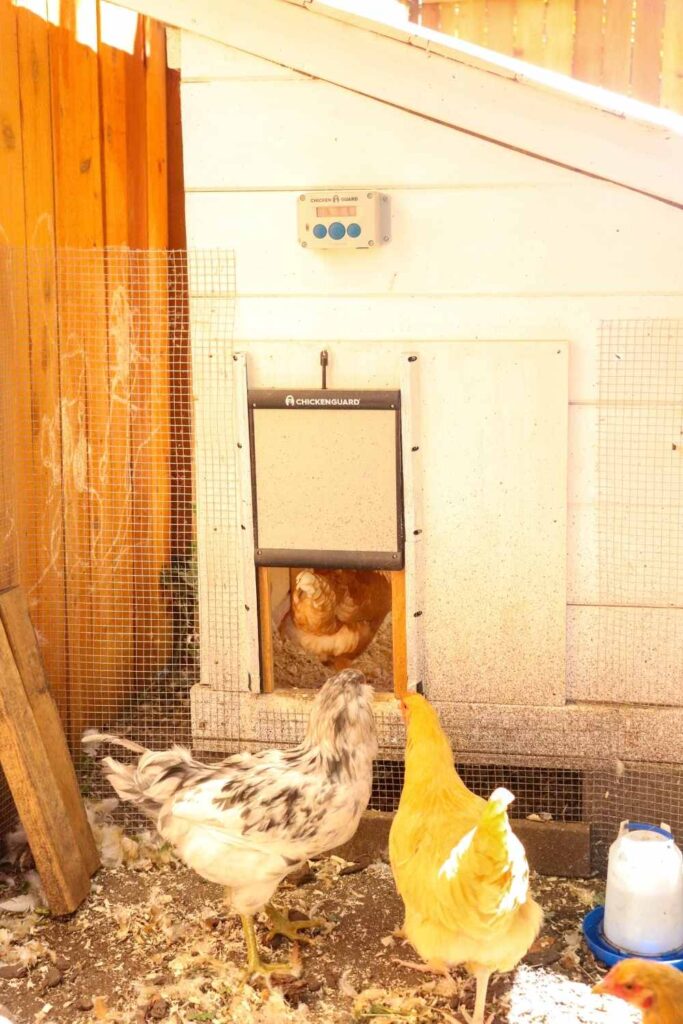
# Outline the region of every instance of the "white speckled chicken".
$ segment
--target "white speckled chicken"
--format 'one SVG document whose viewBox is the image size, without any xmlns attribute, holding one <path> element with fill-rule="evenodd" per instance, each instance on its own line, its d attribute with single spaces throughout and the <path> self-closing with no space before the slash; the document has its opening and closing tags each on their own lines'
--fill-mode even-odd
<svg viewBox="0 0 683 1024">
<path fill-rule="evenodd" d="M 265 908 L 274 926 L 273 931 L 295 939 L 300 929 L 318 922 L 289 922 L 268 903 L 284 877 L 307 860 L 351 839 L 370 798 L 373 760 L 378 750 L 372 708 L 372 690 L 358 670 L 346 670 L 329 679 L 315 696 L 304 741 L 288 751 L 275 749 L 234 755 L 213 766 L 195 760 L 187 749 L 178 746 L 158 753 L 109 735 L 88 731 L 82 739 L 85 745 L 105 740 L 132 749 L 141 754 L 137 764 L 125 765 L 108 756 L 102 762 L 104 773 L 122 800 L 136 803 L 155 824 L 162 837 L 174 847 L 179 857 L 202 877 L 225 887 L 227 901 L 240 914 L 246 938 L 248 959 L 247 976 L 292 973 L 291 963 L 266 964 L 260 958 L 253 923 L 254 915 Z"/>
<path fill-rule="evenodd" d="M 290 598 L 281 611 L 280 632 L 323 664 L 339 670 L 347 667 L 368 648 L 391 608 L 391 585 L 386 575 L 378 571 L 305 569 L 299 572 Z"/>
</svg>

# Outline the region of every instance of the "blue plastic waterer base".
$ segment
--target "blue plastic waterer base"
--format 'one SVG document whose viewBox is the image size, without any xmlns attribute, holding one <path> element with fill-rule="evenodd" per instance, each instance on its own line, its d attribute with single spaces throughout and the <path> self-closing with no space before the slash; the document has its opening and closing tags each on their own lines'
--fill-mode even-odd
<svg viewBox="0 0 683 1024">
<path fill-rule="evenodd" d="M 622 960 L 638 955 L 626 953 L 611 944 L 606 938 L 603 931 L 604 907 L 600 906 L 587 913 L 583 920 L 583 933 L 589 948 L 596 958 L 610 967 Z M 683 972 L 683 948 L 655 957 L 638 956 L 642 959 L 667 964 Z"/>
</svg>

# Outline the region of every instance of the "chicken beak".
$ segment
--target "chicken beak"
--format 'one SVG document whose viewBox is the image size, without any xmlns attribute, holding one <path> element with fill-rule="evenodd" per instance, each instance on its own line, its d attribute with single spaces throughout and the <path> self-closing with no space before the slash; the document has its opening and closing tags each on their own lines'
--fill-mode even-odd
<svg viewBox="0 0 683 1024">
<path fill-rule="evenodd" d="M 607 976 L 601 980 L 601 981 L 594 985 L 591 991 L 594 994 L 602 995 L 603 994 L 610 994 L 610 985 Z"/>
</svg>

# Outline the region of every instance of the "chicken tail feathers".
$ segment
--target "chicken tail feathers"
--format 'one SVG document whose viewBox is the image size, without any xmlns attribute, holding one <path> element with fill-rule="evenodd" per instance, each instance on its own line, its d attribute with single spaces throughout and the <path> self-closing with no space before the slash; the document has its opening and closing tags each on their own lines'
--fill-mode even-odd
<svg viewBox="0 0 683 1024">
<path fill-rule="evenodd" d="M 508 820 L 507 809 L 514 797 L 507 789 L 500 787 L 494 791 L 484 807 L 477 825 L 458 844 L 440 870 L 440 876 L 465 902 L 477 907 L 477 914 L 484 920 L 492 920 L 502 913 L 507 913 L 524 904 L 528 894 L 528 868 L 523 847 L 512 831 Z"/>
<path fill-rule="evenodd" d="M 134 803 L 140 805 L 145 802 L 145 794 L 136 777 L 137 773 L 135 765 L 126 765 L 111 757 L 105 757 L 101 763 L 104 776 L 122 801 Z"/>
<path fill-rule="evenodd" d="M 507 811 L 508 806 L 514 802 L 515 797 L 506 787 L 498 787 L 491 795 L 486 803 L 493 809 Z"/>
<path fill-rule="evenodd" d="M 486 875 L 504 875 L 508 868 L 511 856 L 511 850 L 516 841 L 509 824 L 507 809 L 515 799 L 512 793 L 504 787 L 499 787 L 490 796 L 484 808 L 480 819 L 474 831 L 468 855 L 478 860 L 481 866 L 487 865 Z"/>
<path fill-rule="evenodd" d="M 82 745 L 87 748 L 92 745 L 103 743 L 109 743 L 113 745 L 119 746 L 134 752 L 144 754 L 148 749 L 130 740 L 111 734 L 101 733 L 94 729 L 86 729 L 83 734 L 81 740 Z"/>
<path fill-rule="evenodd" d="M 84 746 L 105 742 L 120 746 L 141 755 L 136 763 L 126 765 L 112 757 L 104 757 L 101 762 L 104 776 L 122 801 L 136 804 L 148 816 L 155 819 L 163 804 L 189 781 L 196 781 L 198 776 L 206 774 L 207 766 L 195 761 L 187 749 L 177 746 L 165 751 L 151 751 L 134 742 L 116 736 L 89 730 L 81 737 Z"/>
</svg>

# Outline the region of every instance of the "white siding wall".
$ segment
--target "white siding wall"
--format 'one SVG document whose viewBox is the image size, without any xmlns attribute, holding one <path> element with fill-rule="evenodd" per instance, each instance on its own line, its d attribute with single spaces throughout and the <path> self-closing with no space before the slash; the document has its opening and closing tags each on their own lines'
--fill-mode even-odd
<svg viewBox="0 0 683 1024">
<path fill-rule="evenodd" d="M 254 383 L 272 386 L 318 386 L 318 349 L 332 350 L 331 386 L 397 386 L 399 354 L 406 349 L 435 353 L 434 342 L 569 342 L 569 424 L 566 684 L 557 685 L 556 654 L 564 655 L 556 620 L 549 628 L 553 639 L 524 638 L 538 647 L 533 679 L 498 672 L 509 651 L 460 688 L 457 679 L 449 681 L 452 699 L 493 703 L 561 704 L 565 697 L 581 701 L 683 704 L 678 651 L 634 649 L 629 659 L 615 659 L 615 671 L 596 679 L 596 643 L 599 615 L 597 511 L 598 326 L 601 319 L 682 318 L 683 213 L 665 204 L 469 136 L 188 33 L 181 34 L 181 55 L 188 245 L 200 247 L 223 246 L 235 249 L 237 281 L 236 346 L 248 352 Z M 380 249 L 332 254 L 302 250 L 296 243 L 296 195 L 306 189 L 362 184 L 391 194 L 392 242 Z M 672 636 L 683 630 L 683 608 L 622 609 L 641 624 L 659 616 L 674 617 L 679 627 L 634 631 L 634 636 Z M 447 386 L 439 360 L 434 378 L 421 381 L 422 391 Z M 442 613 L 457 624 L 461 614 L 454 591 Z M 510 519 L 509 545 L 514 550 L 525 530 Z M 649 663 L 644 678 L 628 666 L 644 658 Z M 564 440 L 554 436 L 556 458 L 564 465 Z M 500 458 L 511 455 L 502 443 Z M 511 430 L 509 417 L 499 429 Z"/>
</svg>

